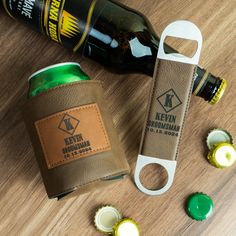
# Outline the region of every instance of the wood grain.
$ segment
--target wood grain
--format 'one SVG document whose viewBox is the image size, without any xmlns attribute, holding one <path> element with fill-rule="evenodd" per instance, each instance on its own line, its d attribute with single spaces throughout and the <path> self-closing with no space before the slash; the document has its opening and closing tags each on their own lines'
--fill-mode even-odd
<svg viewBox="0 0 236 236">
<path fill-rule="evenodd" d="M 48 40 L 42 36 L 10 18 L 1 10 L 0 19 L 0 66 L 0 185 L 0 235 L 63 235 L 96 236 L 100 234 L 94 230 L 92 223 L 93 216 L 97 207 L 106 204 L 113 204 L 122 211 L 125 216 L 131 217 L 139 222 L 142 235 L 146 236 L 169 235 L 189 235 L 194 236 L 205 235 L 209 236 L 236 235 L 236 175 L 235 166 L 224 170 L 217 169 L 208 164 L 205 158 L 207 149 L 204 140 L 208 131 L 214 127 L 222 127 L 228 130 L 236 137 L 235 99 L 236 85 L 234 78 L 236 74 L 236 0 L 200 0 L 196 1 L 186 0 L 147 0 L 143 1 L 123 0 L 122 2 L 144 13 L 149 18 L 159 35 L 167 24 L 177 19 L 185 19 L 190 20 L 197 24 L 203 33 L 204 41 L 202 55 L 200 64 L 215 74 L 226 78 L 229 83 L 227 93 L 218 105 L 212 106 L 197 97 L 192 97 L 191 105 L 182 141 L 174 185 L 166 194 L 158 197 L 149 197 L 138 191 L 130 178 L 103 189 L 62 201 L 48 200 L 44 188 L 35 159 L 32 147 L 22 120 L 20 109 L 25 100 L 27 89 L 27 78 L 30 74 L 43 67 L 56 63 L 66 61 L 79 61 L 83 69 L 94 79 L 102 80 L 105 86 L 107 99 L 111 101 L 110 107 L 118 133 L 132 169 L 135 165 L 147 101 L 147 94 L 151 79 L 141 75 L 113 75 L 97 64 L 84 58 L 80 58 Z M 196 222 L 192 220 L 185 214 L 184 205 L 187 196 L 195 191 L 209 194 L 214 199 L 215 207 L 213 216 L 204 222 Z M 156 172 L 153 168 L 144 175 L 145 181 L 156 179 Z M 175 43 L 172 45 L 182 50 L 188 46 Z"/>
</svg>

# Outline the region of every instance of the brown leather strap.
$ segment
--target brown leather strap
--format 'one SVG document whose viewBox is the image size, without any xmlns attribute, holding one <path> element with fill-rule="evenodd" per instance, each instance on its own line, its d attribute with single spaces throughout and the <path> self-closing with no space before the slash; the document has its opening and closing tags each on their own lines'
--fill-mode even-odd
<svg viewBox="0 0 236 236">
<path fill-rule="evenodd" d="M 179 143 L 190 100 L 193 85 L 194 65 L 185 64 L 178 62 L 163 60 L 159 60 L 159 64 L 154 75 L 153 86 L 149 101 L 149 111 L 146 120 L 146 128 L 143 134 L 140 149 L 140 154 L 147 156 L 170 160 L 176 160 L 178 151 Z"/>
</svg>

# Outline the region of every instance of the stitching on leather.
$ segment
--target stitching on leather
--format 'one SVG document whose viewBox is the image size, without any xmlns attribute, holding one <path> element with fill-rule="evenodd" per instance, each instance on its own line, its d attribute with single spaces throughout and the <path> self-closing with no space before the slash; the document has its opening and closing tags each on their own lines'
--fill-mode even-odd
<svg viewBox="0 0 236 236">
<path fill-rule="evenodd" d="M 186 108 L 184 113 L 183 122 L 181 128 L 179 139 L 179 140 L 176 151 L 175 160 L 177 160 L 177 157 L 179 153 L 180 141 L 182 137 L 183 133 L 184 126 L 186 121 L 186 118 L 190 102 L 191 96 L 191 92 L 192 90 L 190 89 L 186 105 Z M 191 88 L 192 88 L 194 81 L 194 76 L 196 69 L 196 65 L 193 70 L 192 80 L 191 84 Z"/>
<path fill-rule="evenodd" d="M 86 105 L 85 105 L 81 107 L 69 109 L 69 111 L 73 111 L 87 109 L 95 108 L 99 123 L 106 141 L 106 146 L 99 148 L 97 148 L 94 150 L 85 151 L 84 153 L 80 154 L 78 154 L 70 159 L 70 161 L 77 159 L 82 156 L 86 155 L 85 157 L 89 154 L 91 154 L 99 152 L 104 150 L 109 150 L 111 147 L 108 137 L 103 124 L 102 121 L 101 115 L 100 115 L 98 106 L 95 102 L 94 104 Z M 48 158 L 47 159 L 48 155 L 47 151 L 45 147 L 45 143 L 43 139 L 43 137 L 40 131 L 39 126 L 41 126 L 41 123 L 54 118 L 62 115 L 65 111 L 61 111 L 59 114 L 53 115 L 52 115 L 41 120 L 35 122 L 36 129 L 37 129 L 40 140 L 41 141 L 43 150 L 46 156 L 46 161 L 49 165 L 51 168 L 63 163 L 67 161 L 67 163 L 69 163 L 68 160 L 63 160 L 51 163 L 49 159 Z"/>
<path fill-rule="evenodd" d="M 145 136 L 147 133 L 147 129 L 146 129 L 148 121 L 149 115 L 150 117 L 151 110 L 150 108 L 145 118 L 145 126 L 143 134 L 141 138 L 141 147 L 139 151 L 141 155 L 143 151 L 144 140 Z M 155 92 L 156 85 L 155 80 L 156 82 L 156 77 L 155 79 L 153 78 L 154 80 L 152 85 L 150 89 L 152 93 L 149 101 L 148 102 L 147 106 L 149 109 L 152 102 Z M 160 66 L 161 61 L 160 59 L 157 63 L 156 72 L 155 70 L 154 75 L 159 72 L 158 71 Z"/>
<path fill-rule="evenodd" d="M 110 146 L 110 142 L 109 141 L 105 130 L 104 125 L 102 121 L 98 106 L 96 105 L 95 104 L 95 108 L 98 118 L 99 118 L 99 122 L 101 127 L 106 140 L 106 144 L 109 146 Z"/>
</svg>

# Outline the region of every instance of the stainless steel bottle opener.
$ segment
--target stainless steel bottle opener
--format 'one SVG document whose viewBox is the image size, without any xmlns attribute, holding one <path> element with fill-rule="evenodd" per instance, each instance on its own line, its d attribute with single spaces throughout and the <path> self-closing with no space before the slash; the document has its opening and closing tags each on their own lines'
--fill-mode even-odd
<svg viewBox="0 0 236 236">
<path fill-rule="evenodd" d="M 140 191 L 149 195 L 160 195 L 167 191 L 172 185 L 176 168 L 177 161 L 177 157 L 181 135 L 188 108 L 192 90 L 195 67 L 198 63 L 202 45 L 202 36 L 200 30 L 192 22 L 180 20 L 172 23 L 166 27 L 161 36 L 160 43 L 154 75 L 152 88 L 150 95 L 148 109 L 146 116 L 146 120 L 140 146 L 140 150 L 137 161 L 134 178 L 136 184 Z M 149 164 L 158 164 L 165 168 L 168 174 L 168 179 L 165 186 L 156 190 L 151 190 L 144 187 L 140 180 L 140 173 L 144 167 Z M 178 53 L 172 54 L 166 54 L 164 50 L 164 42 L 167 36 L 197 41 L 198 46 L 194 56 L 190 58 Z"/>
</svg>

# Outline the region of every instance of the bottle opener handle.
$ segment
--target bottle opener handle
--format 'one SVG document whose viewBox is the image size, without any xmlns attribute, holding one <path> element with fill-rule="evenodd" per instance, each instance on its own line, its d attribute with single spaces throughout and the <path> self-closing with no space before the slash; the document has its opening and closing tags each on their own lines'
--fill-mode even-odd
<svg viewBox="0 0 236 236">
<path fill-rule="evenodd" d="M 196 25 L 188 21 L 180 20 L 181 21 L 176 21 L 167 26 L 161 35 L 159 49 L 158 53 L 157 58 L 161 59 L 159 63 L 163 65 L 165 62 L 161 60 L 164 60 L 178 62 L 182 62 L 177 65 L 182 68 L 186 68 L 181 63 L 188 64 L 192 64 L 188 66 L 189 71 L 193 71 L 193 65 L 197 65 L 199 60 L 202 44 L 202 36 L 200 31 Z M 145 134 L 147 119 L 143 130 L 143 134 L 142 141 L 140 147 L 141 152 L 138 156 L 134 176 L 134 180 L 139 190 L 149 195 L 159 195 L 165 193 L 171 186 L 173 182 L 176 168 L 177 160 L 176 162 L 177 155 L 177 150 L 174 156 L 169 155 L 170 159 L 163 159 L 163 155 L 159 159 L 160 155 L 157 153 L 155 157 L 151 156 L 143 155 L 142 150 L 145 140 L 146 132 Z M 166 183 L 162 188 L 155 190 L 151 190 L 144 187 L 140 180 L 140 174 L 143 168 L 150 164 L 158 164 L 165 168 L 168 174 L 168 179 Z M 167 36 L 169 36 L 186 39 L 195 40 L 198 42 L 198 46 L 197 50 L 192 58 L 190 58 L 178 53 L 166 54 L 164 51 L 164 41 Z M 157 80 L 154 76 L 153 83 L 153 88 L 151 92 L 149 106 L 147 113 L 148 115 L 150 111 L 156 104 L 155 96 L 158 94 L 158 96 L 164 92 L 154 83 L 159 83 L 159 80 L 164 80 L 159 84 L 167 83 L 167 85 L 169 81 L 164 82 L 167 76 L 172 83 L 168 84 L 176 84 L 179 82 L 175 80 L 177 80 L 179 75 L 173 76 L 176 78 L 170 78 L 173 74 L 168 75 L 169 71 L 167 69 L 161 77 L 156 70 Z M 192 79 L 190 75 L 186 75 L 184 79 L 185 81 L 185 87 L 181 88 L 185 90 L 185 96 L 183 96 L 182 107 L 175 115 L 179 117 L 179 121 L 180 128 L 183 124 L 186 113 L 189 103 L 189 98 L 191 95 L 191 89 Z M 177 137 L 173 148 L 177 148 L 179 141 L 179 137 Z M 177 86 L 173 88 L 175 90 L 180 89 Z M 159 91 L 157 92 L 155 91 L 155 87 Z M 170 114 L 168 110 L 165 114 Z M 162 110 L 162 107 L 157 108 Z M 179 95 L 182 96 L 181 91 Z M 172 68 L 170 65 L 170 71 Z M 167 142 L 169 142 L 169 136 Z M 157 77 L 159 76 L 162 78 Z M 165 66 L 166 69 L 166 63 Z"/>
<path fill-rule="evenodd" d="M 138 157 L 135 172 L 134 179 L 135 177 L 135 182 L 137 186 L 142 192 L 147 194 L 150 195 L 159 195 L 165 193 L 171 186 L 173 182 L 177 163 L 176 161 L 161 159 L 155 157 L 155 158 L 139 154 Z M 168 179 L 165 185 L 163 188 L 156 190 L 152 190 L 145 188 L 142 184 L 140 180 L 140 174 L 143 168 L 147 165 L 149 165 L 150 164 L 158 164 L 165 168 L 167 172 L 168 176 Z"/>
</svg>

